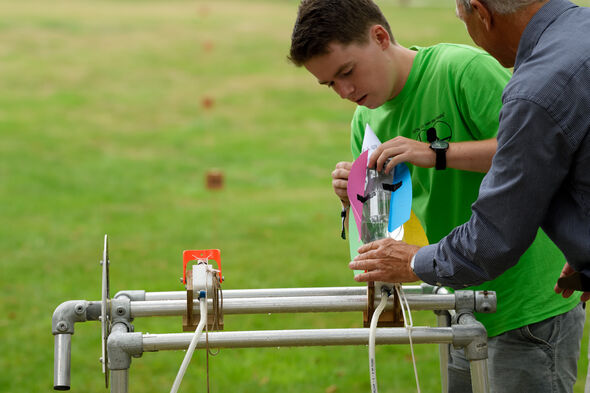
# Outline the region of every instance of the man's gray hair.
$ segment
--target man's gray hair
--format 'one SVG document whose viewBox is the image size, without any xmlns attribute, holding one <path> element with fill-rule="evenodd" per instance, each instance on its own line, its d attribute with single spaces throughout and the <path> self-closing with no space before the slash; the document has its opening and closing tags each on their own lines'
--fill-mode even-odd
<svg viewBox="0 0 590 393">
<path fill-rule="evenodd" d="M 537 2 L 541 2 L 545 0 L 479 0 L 488 6 L 491 10 L 500 14 L 509 14 L 513 13 L 526 6 Z M 471 12 L 472 8 L 470 4 L 470 0 L 458 0 L 463 6 L 466 11 Z"/>
</svg>

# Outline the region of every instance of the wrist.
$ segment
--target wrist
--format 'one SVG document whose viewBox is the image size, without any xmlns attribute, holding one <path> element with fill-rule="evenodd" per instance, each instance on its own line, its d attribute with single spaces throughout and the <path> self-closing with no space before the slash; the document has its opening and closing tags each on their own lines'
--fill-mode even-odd
<svg viewBox="0 0 590 393">
<path fill-rule="evenodd" d="M 435 153 L 435 168 L 438 170 L 443 170 L 447 168 L 446 159 L 446 153 L 449 147 L 449 142 L 443 139 L 439 139 L 434 128 L 432 127 L 427 130 L 427 139 L 430 144 L 429 146 Z"/>
</svg>

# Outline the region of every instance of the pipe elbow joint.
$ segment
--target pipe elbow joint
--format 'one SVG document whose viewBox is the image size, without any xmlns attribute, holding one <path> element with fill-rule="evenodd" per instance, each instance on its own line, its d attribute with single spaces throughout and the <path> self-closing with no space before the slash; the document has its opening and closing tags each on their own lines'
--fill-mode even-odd
<svg viewBox="0 0 590 393">
<path fill-rule="evenodd" d="M 74 322 L 83 322 L 87 320 L 86 313 L 90 302 L 83 300 L 71 300 L 61 303 L 55 310 L 52 317 L 52 331 L 53 335 L 60 334 L 74 334 Z"/>
</svg>

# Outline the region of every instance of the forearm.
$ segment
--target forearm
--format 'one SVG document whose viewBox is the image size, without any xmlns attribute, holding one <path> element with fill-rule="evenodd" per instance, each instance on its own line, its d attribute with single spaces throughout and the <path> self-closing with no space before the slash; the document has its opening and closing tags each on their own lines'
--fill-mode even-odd
<svg viewBox="0 0 590 393">
<path fill-rule="evenodd" d="M 486 236 L 502 243 L 502 237 L 495 233 L 493 227 L 480 226 L 475 230 L 473 220 L 456 229 L 438 243 L 423 247 L 416 253 L 414 261 L 414 273 L 422 280 L 432 285 L 443 285 L 457 289 L 480 284 L 486 281 L 492 280 L 517 263 L 520 257 L 530 242 L 526 240 L 522 241 L 523 247 L 511 247 L 504 244 L 493 244 L 482 239 Z M 479 232 L 476 236 L 472 236 L 473 232 Z"/>
<path fill-rule="evenodd" d="M 413 140 L 403 137 L 396 137 L 379 146 L 370 157 L 368 163 L 368 167 L 375 167 L 378 171 L 384 168 L 388 172 L 401 162 L 406 162 L 419 167 L 428 168 L 433 168 L 436 164 L 436 152 L 431 148 L 429 143 Z M 491 166 L 491 162 L 496 150 L 497 145 L 496 138 L 492 139 L 460 142 L 451 142 L 446 153 L 446 167 L 460 170 L 480 172 L 487 172 Z M 390 158 L 392 159 L 385 163 Z"/>
<path fill-rule="evenodd" d="M 497 146 L 497 142 L 494 137 L 493 139 L 478 141 L 471 141 L 450 143 L 446 153 L 447 167 L 461 170 L 486 173 L 490 169 L 493 157 L 496 151 Z"/>
<path fill-rule="evenodd" d="M 426 282 L 451 286 L 457 288 L 476 284 L 493 279 L 515 264 L 533 241 L 555 194 L 568 174 L 573 150 L 566 135 L 545 111 L 532 102 L 516 100 L 504 109 L 503 118 L 507 128 L 499 136 L 498 148 L 491 169 L 482 182 L 478 199 L 472 206 L 472 216 L 468 222 L 456 228 L 439 242 L 421 249 L 416 255 L 414 266 L 415 273 Z"/>
</svg>

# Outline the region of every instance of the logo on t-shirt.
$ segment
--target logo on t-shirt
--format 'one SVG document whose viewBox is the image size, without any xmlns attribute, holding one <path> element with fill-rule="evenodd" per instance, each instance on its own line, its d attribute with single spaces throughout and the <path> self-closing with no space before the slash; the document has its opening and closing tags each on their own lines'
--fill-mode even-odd
<svg viewBox="0 0 590 393">
<path fill-rule="evenodd" d="M 435 118 L 412 130 L 412 134 L 415 135 L 415 139 L 419 141 L 426 142 L 428 141 L 427 137 L 427 133 L 429 129 L 434 128 L 436 131 L 436 135 L 437 139 L 447 141 L 452 139 L 452 129 L 450 125 L 444 120 L 446 114 L 443 112 Z"/>
</svg>

